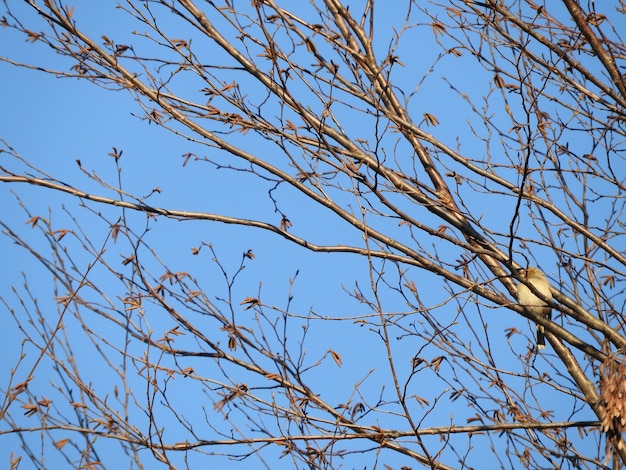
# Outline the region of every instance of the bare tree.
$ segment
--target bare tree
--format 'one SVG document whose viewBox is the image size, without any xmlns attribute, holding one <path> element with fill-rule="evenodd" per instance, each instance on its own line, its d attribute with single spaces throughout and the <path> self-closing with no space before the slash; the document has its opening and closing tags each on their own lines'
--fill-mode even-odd
<svg viewBox="0 0 626 470">
<path fill-rule="evenodd" d="M 209 456 L 274 468 L 282 462 L 297 468 L 481 468 L 486 458 L 503 468 L 599 468 L 626 465 L 626 450 L 622 439 L 625 330 L 624 146 L 626 133 L 625 4 L 504 1 L 396 2 L 317 0 L 311 2 L 126 0 L 113 10 L 107 1 L 96 7 L 117 20 L 96 25 L 82 7 L 50 0 L 4 1 L 4 37 L 26 39 L 39 55 L 32 59 L 1 45 L 3 67 L 17 66 L 131 95 L 138 128 L 154 125 L 176 138 L 182 155 L 175 174 L 164 175 L 174 185 L 192 186 L 199 198 L 220 177 L 237 183 L 228 192 L 221 186 L 207 212 L 195 200 L 181 208 L 150 179 L 151 192 L 124 183 L 123 170 L 133 158 L 146 168 L 163 164 L 156 145 L 145 155 L 130 155 L 111 142 L 110 162 L 119 176 L 106 179 L 89 158 L 76 160 L 77 176 L 41 168 L 3 136 L 0 174 L 7 206 L 21 204 L 23 217 L 2 215 L 3 240 L 39 263 L 2 291 L 5 322 L 24 339 L 3 385 L 0 435 L 16 445 L 8 446 L 15 469 L 29 460 L 39 468 L 58 458 L 77 468 L 117 467 L 126 458 L 132 468 L 151 468 L 156 460 L 172 468 L 196 466 Z M 339 275 L 346 298 L 323 308 L 326 283 L 299 285 L 297 271 L 285 286 L 286 300 L 277 300 L 243 270 L 255 265 L 268 281 L 285 257 L 310 258 L 330 277 Z M 520 281 L 552 309 L 552 319 L 515 301 Z M 526 282 L 520 272 L 529 266 L 539 267 L 551 281 L 552 299 Z M 40 187 L 50 199 L 51 213 L 32 212 L 24 198 Z M 230 246 L 214 246 L 211 232 L 233 225 L 242 238 Z M 176 260 L 167 255 L 173 236 L 186 241 L 179 220 L 194 226 L 195 245 L 177 242 Z M 280 240 L 283 253 L 269 259 L 255 256 L 267 240 Z M 50 148 L 50 158 L 73 161 L 70 139 L 63 148 Z M 535 324 L 545 328 L 547 348 L 538 352 L 534 336 Z M 56 313 L 43 305 L 44 298 L 55 301 Z"/>
</svg>

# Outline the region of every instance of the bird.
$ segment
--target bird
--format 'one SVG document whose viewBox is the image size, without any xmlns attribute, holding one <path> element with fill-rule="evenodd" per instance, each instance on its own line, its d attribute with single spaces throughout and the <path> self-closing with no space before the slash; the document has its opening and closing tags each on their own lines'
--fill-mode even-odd
<svg viewBox="0 0 626 470">
<path fill-rule="evenodd" d="M 525 307 L 528 311 L 537 315 L 543 315 L 546 319 L 551 319 L 551 309 L 548 303 L 538 297 L 523 283 L 519 283 L 517 287 L 517 295 L 519 304 Z M 530 266 L 529 268 L 521 271 L 520 276 L 529 284 L 533 286 L 536 291 L 548 300 L 552 300 L 549 281 L 541 270 Z M 538 349 L 545 349 L 546 345 L 545 340 L 545 330 L 542 325 L 536 324 L 537 336 L 536 340 Z"/>
</svg>

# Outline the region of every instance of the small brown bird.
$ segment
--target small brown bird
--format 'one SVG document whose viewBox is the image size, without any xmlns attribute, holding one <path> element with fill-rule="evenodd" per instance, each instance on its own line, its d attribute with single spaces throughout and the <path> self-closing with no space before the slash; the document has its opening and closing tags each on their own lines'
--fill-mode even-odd
<svg viewBox="0 0 626 470">
<path fill-rule="evenodd" d="M 519 304 L 526 307 L 528 311 L 545 317 L 551 320 L 551 309 L 545 301 L 537 297 L 525 284 L 519 283 L 517 292 Z M 521 277 L 527 281 L 531 285 L 541 294 L 548 299 L 552 300 L 549 281 L 543 273 L 537 268 L 532 267 L 521 271 Z M 545 331 L 543 326 L 537 324 L 537 349 L 545 349 Z"/>
</svg>

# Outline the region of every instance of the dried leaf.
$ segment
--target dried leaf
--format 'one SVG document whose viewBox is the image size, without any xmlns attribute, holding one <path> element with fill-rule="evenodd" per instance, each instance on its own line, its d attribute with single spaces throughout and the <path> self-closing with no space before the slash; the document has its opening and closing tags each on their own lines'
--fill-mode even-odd
<svg viewBox="0 0 626 470">
<path fill-rule="evenodd" d="M 130 46 L 121 44 L 115 46 L 115 54 L 118 55 L 122 54 L 128 50 L 129 48 L 130 50 Z"/>
<path fill-rule="evenodd" d="M 31 227 L 34 228 L 38 223 L 41 218 L 38 216 L 33 216 L 24 223 L 27 224 L 31 224 Z"/>
<path fill-rule="evenodd" d="M 244 310 L 248 310 L 253 307 L 257 305 L 260 305 L 260 300 L 257 298 L 247 297 L 239 304 L 242 305 L 247 305 L 244 309 Z"/>
<path fill-rule="evenodd" d="M 174 45 L 175 49 L 187 48 L 188 46 L 188 44 L 186 40 L 182 39 L 172 39 L 171 41 Z"/>
<path fill-rule="evenodd" d="M 290 120 L 286 119 L 286 126 L 287 128 L 295 133 L 297 130 L 296 126 Z"/>
<path fill-rule="evenodd" d="M 125 307 L 124 311 L 130 311 L 141 307 L 141 297 L 128 297 L 123 300 L 124 305 L 125 304 L 129 307 Z"/>
<path fill-rule="evenodd" d="M 340 355 L 336 352 L 332 350 L 330 350 L 330 352 L 334 360 L 338 366 L 338 367 L 342 367 L 342 360 Z"/>
<path fill-rule="evenodd" d="M 24 31 L 27 35 L 27 37 L 26 41 L 29 42 L 35 42 L 39 39 L 41 35 L 32 31 L 25 29 Z"/>
<path fill-rule="evenodd" d="M 66 229 L 60 229 L 53 232 L 52 233 L 53 235 L 57 235 L 57 241 L 59 241 L 70 231 Z"/>
<path fill-rule="evenodd" d="M 71 299 L 69 296 L 56 296 L 58 297 L 54 297 L 54 299 L 57 303 L 65 305 L 67 305 Z"/>
<path fill-rule="evenodd" d="M 152 120 L 158 124 L 162 124 L 163 120 L 162 122 L 163 114 L 160 113 L 160 112 L 155 109 L 153 109 L 149 114 L 149 115 Z"/>
<path fill-rule="evenodd" d="M 414 281 L 412 279 L 411 281 L 407 281 L 404 285 L 404 287 L 408 288 L 413 294 L 416 294 L 417 292 L 417 287 Z"/>
<path fill-rule="evenodd" d="M 444 359 L 443 355 L 435 358 L 431 361 L 430 366 L 437 372 L 439 371 L 441 364 Z"/>
<path fill-rule="evenodd" d="M 439 22 L 434 22 L 430 24 L 432 26 L 435 37 L 439 36 L 437 35 L 441 35 L 443 36 L 446 30 L 446 26 Z"/>
<path fill-rule="evenodd" d="M 591 12 L 587 17 L 587 22 L 595 26 L 598 26 L 606 20 L 606 16 L 604 15 L 593 12 Z"/>
<path fill-rule="evenodd" d="M 482 423 L 483 422 L 483 418 L 481 416 L 477 415 L 474 416 L 469 418 L 468 418 L 466 422 L 469 423 L 477 421 Z"/>
<path fill-rule="evenodd" d="M 115 224 L 111 226 L 111 235 L 113 239 L 114 242 L 118 241 L 117 240 L 118 235 L 121 228 L 122 227 L 118 224 Z"/>
<path fill-rule="evenodd" d="M 601 279 L 603 279 L 602 285 L 605 286 L 609 285 L 612 288 L 616 287 L 615 286 L 615 276 L 611 275 L 607 275 L 605 276 L 601 276 Z"/>
<path fill-rule="evenodd" d="M 170 329 L 167 333 L 167 334 L 175 336 L 185 335 L 186 333 L 183 331 L 179 331 L 180 326 L 175 326 L 174 328 Z"/>
<path fill-rule="evenodd" d="M 459 9 L 451 7 L 447 7 L 445 8 L 449 13 L 451 17 L 454 17 L 463 16 L 463 12 Z"/>
<path fill-rule="evenodd" d="M 353 407 L 351 411 L 351 419 L 355 419 L 354 418 L 357 414 L 362 413 L 365 411 L 365 407 L 362 402 L 357 402 Z"/>
<path fill-rule="evenodd" d="M 424 113 L 424 117 L 427 124 L 428 125 L 437 126 L 439 123 L 438 119 L 433 115 L 428 113 Z"/>
<path fill-rule="evenodd" d="M 498 89 L 501 89 L 505 87 L 505 83 L 501 76 L 499 74 L 495 74 L 494 77 L 494 83 Z"/>
<path fill-rule="evenodd" d="M 122 264 L 125 266 L 129 264 L 135 260 L 135 256 L 133 255 L 131 255 L 126 258 L 123 259 Z"/>
<path fill-rule="evenodd" d="M 22 405 L 22 408 L 26 410 L 24 413 L 24 415 L 28 416 L 32 415 L 37 412 L 39 408 L 38 407 L 37 405 L 28 403 L 30 404 L 26 404 Z"/>
<path fill-rule="evenodd" d="M 45 407 L 49 407 L 49 406 L 52 402 L 52 400 L 43 398 L 37 401 L 38 405 Z"/>
<path fill-rule="evenodd" d="M 120 159 L 123 153 L 123 150 L 118 151 L 115 147 L 112 147 L 113 152 L 108 153 L 108 156 L 114 157 L 116 162 Z"/>
<path fill-rule="evenodd" d="M 421 397 L 416 395 L 415 398 L 419 405 L 423 407 L 424 406 L 428 406 L 430 405 L 430 401 L 425 398 Z"/>
<path fill-rule="evenodd" d="M 54 442 L 54 446 L 58 449 L 62 449 L 66 444 L 70 442 L 70 439 L 65 438 Z"/>
<path fill-rule="evenodd" d="M 187 298 L 185 298 L 185 302 L 189 302 L 193 301 L 194 298 L 203 294 L 203 292 L 196 290 L 189 292 Z"/>
<path fill-rule="evenodd" d="M 291 226 L 292 228 L 292 224 L 289 219 L 285 216 L 283 216 L 280 225 L 280 229 L 284 231 L 287 231 Z"/>
</svg>

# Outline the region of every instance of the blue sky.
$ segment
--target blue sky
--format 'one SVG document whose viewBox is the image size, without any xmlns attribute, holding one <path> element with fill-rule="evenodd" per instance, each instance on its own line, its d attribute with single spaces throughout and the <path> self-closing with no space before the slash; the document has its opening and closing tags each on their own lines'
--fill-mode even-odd
<svg viewBox="0 0 626 470">
<path fill-rule="evenodd" d="M 216 150 L 195 144 L 136 118 L 142 112 L 126 92 L 105 90 L 87 82 L 63 79 L 0 62 L 2 115 L 0 136 L 32 165 L 68 184 L 103 195 L 114 195 L 89 181 L 75 162 L 79 158 L 83 168 L 115 187 L 119 178 L 126 192 L 144 196 L 158 187 L 161 192 L 146 199 L 149 204 L 170 209 L 211 212 L 231 216 L 255 218 L 278 224 L 280 219 L 266 193 L 272 185 L 243 173 L 216 169 L 207 164 L 193 161 L 183 168 L 183 154 L 189 152 L 223 158 Z M 224 279 L 206 247 L 195 257 L 190 251 L 204 242 L 212 244 L 227 272 L 234 274 L 245 251 L 252 248 L 257 259 L 247 261 L 232 294 L 239 316 L 248 314 L 237 305 L 246 297 L 255 297 L 261 288 L 263 302 L 283 309 L 287 304 L 290 280 L 298 273 L 293 289 L 290 341 L 296 344 L 306 322 L 300 319 L 312 309 L 322 317 L 347 318 L 373 313 L 347 296 L 357 282 L 368 291 L 369 281 L 367 260 L 344 254 L 316 254 L 287 243 L 278 236 L 249 228 L 197 221 L 147 220 L 144 214 L 125 213 L 133 230 L 140 232 L 148 226 L 144 241 L 156 249 L 159 257 L 172 271 L 190 272 L 218 305 L 225 292 Z M 368 400 L 375 401 L 385 383 L 384 399 L 393 399 L 385 351 L 376 331 L 356 328 L 352 322 L 312 320 L 306 347 L 311 363 L 332 348 L 345 360 L 339 374 L 327 377 L 329 367 L 309 372 L 328 402 L 343 403 L 350 395 L 354 383 L 366 379 L 362 388 Z M 46 216 L 51 209 L 55 228 L 74 227 L 70 214 L 77 218 L 95 246 L 107 245 L 109 259 L 119 263 L 128 252 L 128 244 L 107 242 L 107 226 L 97 212 L 112 222 L 122 215 L 121 210 L 92 203 L 85 209 L 69 196 L 19 184 L 0 186 L 3 220 L 36 246 L 45 249 L 39 234 L 24 223 L 29 217 L 17 202 L 16 194 L 32 214 Z M 480 157 L 485 148 L 468 133 L 467 109 L 443 77 L 458 79 L 459 70 L 469 77 L 465 90 L 479 97 L 487 88 L 492 76 L 479 70 L 467 57 L 455 62 L 447 57 L 421 85 L 409 107 L 415 116 L 434 112 L 443 124 L 428 130 L 452 146 L 461 141 L 461 151 Z M 320 244 L 360 243 L 360 233 L 282 186 L 277 191 L 281 208 L 293 223 L 292 231 Z M 11 285 L 23 293 L 21 272 L 29 273 L 28 283 L 43 308 L 55 316 L 57 309 L 50 277 L 25 250 L 16 248 L 6 237 L 0 237 L 0 251 L 5 258 L 0 295 L 16 304 Z M 95 2 L 76 2 L 76 20 L 95 37 L 105 34 L 120 43 L 135 41 L 127 33 L 135 27 L 123 12 Z M 68 64 L 42 45 L 26 43 L 24 36 L 5 29 L 2 33 L 1 55 L 52 68 L 66 69 Z M 504 339 L 505 328 L 516 327 L 531 337 L 534 333 L 526 320 L 487 304 L 480 312 L 488 327 L 492 347 L 507 348 L 500 367 L 518 367 Z M 480 210 L 484 225 L 507 227 L 512 200 L 493 199 L 490 194 L 477 194 L 466 203 Z M 74 325 L 67 327 L 76 334 L 74 354 L 93 382 L 105 387 L 116 379 L 95 372 L 105 369 L 102 361 L 77 349 L 93 350 L 84 334 Z M 12 319 L 0 333 L 6 352 L 0 360 L 0 383 L 4 385 L 19 356 L 21 338 Z M 397 334 L 392 345 L 401 377 L 408 377 L 411 357 L 423 346 L 415 337 Z M 425 305 L 434 305 L 448 296 L 433 276 L 411 267 L 410 276 L 418 285 Z M 425 75 L 438 52 L 430 31 L 422 37 L 419 61 L 407 61 L 405 77 Z M 560 395 L 545 386 L 542 401 L 557 410 L 555 420 L 568 420 L 573 411 L 559 407 Z M 259 146 L 259 141 L 245 135 L 239 143 L 272 160 L 282 158 L 274 146 Z M 390 290 L 383 287 L 385 312 L 405 312 L 408 306 Z M 55 377 L 46 362 L 37 371 L 38 394 L 43 395 Z M 435 398 L 445 393 L 436 380 L 431 383 L 414 383 L 417 395 Z M 451 418 L 447 407 L 441 405 L 426 421 L 428 425 L 446 426 Z M 348 119 L 343 123 L 351 134 L 368 136 L 371 132 L 366 123 Z M 18 439 L 14 436 L 4 436 L 0 459 L 6 461 L 11 450 L 18 452 Z M 94 260 L 69 240 L 76 265 L 83 268 Z M 101 333 L 118 346 L 125 340 L 118 329 L 102 324 Z M 396 468 L 413 463 L 405 457 L 386 453 L 380 461 Z M 166 331 L 174 325 L 170 318 L 149 317 L 152 329 Z M 0 153 L 2 165 L 18 173 L 29 171 L 24 165 Z M 452 303 L 440 309 L 442 318 L 454 318 L 465 306 Z M 454 420 L 462 424 L 474 411 L 454 407 Z M 120 175 L 110 154 L 113 147 L 123 150 Z M 181 381 L 171 384 L 178 400 L 189 392 Z M 114 445 L 106 456 L 110 466 L 123 457 Z M 147 266 L 160 276 L 158 263 L 145 252 Z M 35 355 L 27 345 L 28 354 L 19 372 L 24 373 Z M 219 459 L 220 467 L 243 468 L 240 463 Z M 182 399 L 182 403 L 194 413 L 199 403 Z M 114 280 L 104 272 L 96 278 L 114 286 Z M 414 89 L 419 80 L 407 79 L 405 93 Z M 198 361 L 189 361 L 199 370 L 213 367 Z M 526 338 L 511 339 L 519 352 Z M 125 296 L 113 286 L 110 299 Z M 411 43 L 398 50 L 410 57 Z M 253 328 L 252 315 L 240 321 Z M 190 80 L 189 95 L 197 94 Z M 57 466 L 53 451 L 48 462 Z M 387 41 L 381 39 L 380 50 L 386 49 Z M 394 267 L 387 265 L 392 280 Z M 589 439 L 590 449 L 598 444 Z M 165 23 L 165 28 L 181 26 Z"/>
</svg>

